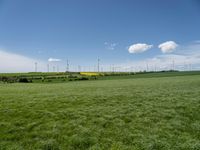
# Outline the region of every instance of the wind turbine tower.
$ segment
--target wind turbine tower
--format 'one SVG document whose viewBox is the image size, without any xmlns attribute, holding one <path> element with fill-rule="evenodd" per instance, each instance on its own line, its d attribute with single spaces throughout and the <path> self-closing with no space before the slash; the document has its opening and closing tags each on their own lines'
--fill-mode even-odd
<svg viewBox="0 0 200 150">
<path fill-rule="evenodd" d="M 49 72 L 49 64 L 47 64 L 47 72 Z"/>
<path fill-rule="evenodd" d="M 35 62 L 35 72 L 37 72 L 37 62 Z"/>
<path fill-rule="evenodd" d="M 67 63 L 66 72 L 69 72 L 69 62 L 67 58 Z"/>
<path fill-rule="evenodd" d="M 98 57 L 98 73 L 100 70 L 100 59 Z"/>
</svg>

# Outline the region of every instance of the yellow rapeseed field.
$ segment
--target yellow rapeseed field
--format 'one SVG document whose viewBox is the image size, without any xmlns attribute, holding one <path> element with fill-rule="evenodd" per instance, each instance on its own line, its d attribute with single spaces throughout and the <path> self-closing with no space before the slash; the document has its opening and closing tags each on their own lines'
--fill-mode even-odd
<svg viewBox="0 0 200 150">
<path fill-rule="evenodd" d="M 97 76 L 104 75 L 99 73 L 93 72 L 80 72 L 80 75 L 91 76 Z"/>
</svg>

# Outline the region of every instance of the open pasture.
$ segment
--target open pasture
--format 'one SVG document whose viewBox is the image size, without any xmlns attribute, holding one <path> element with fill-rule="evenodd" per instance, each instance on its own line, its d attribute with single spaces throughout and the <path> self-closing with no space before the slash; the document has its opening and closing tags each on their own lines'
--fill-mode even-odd
<svg viewBox="0 0 200 150">
<path fill-rule="evenodd" d="M 83 81 L 45 84 L 23 83 L 0 84 L 0 150 L 33 150 L 37 149 L 46 150 L 137 150 L 145 149 L 150 150 L 176 150 L 196 150 L 200 149 L 200 75 L 187 75 L 181 76 L 141 78 L 131 78 L 123 79 L 103 80 Z"/>
</svg>

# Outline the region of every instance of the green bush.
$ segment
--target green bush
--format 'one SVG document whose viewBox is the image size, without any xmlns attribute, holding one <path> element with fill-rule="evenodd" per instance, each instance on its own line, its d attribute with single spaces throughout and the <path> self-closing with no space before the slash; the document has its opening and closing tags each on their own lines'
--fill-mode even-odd
<svg viewBox="0 0 200 150">
<path fill-rule="evenodd" d="M 23 83 L 29 83 L 29 80 L 26 78 L 20 78 L 18 82 Z"/>
</svg>

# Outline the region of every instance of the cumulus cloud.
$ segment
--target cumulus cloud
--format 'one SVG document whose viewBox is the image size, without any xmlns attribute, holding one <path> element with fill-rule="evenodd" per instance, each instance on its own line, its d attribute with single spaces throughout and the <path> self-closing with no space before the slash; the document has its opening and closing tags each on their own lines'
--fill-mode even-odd
<svg viewBox="0 0 200 150">
<path fill-rule="evenodd" d="M 188 70 L 199 70 L 200 68 L 200 61 L 199 55 L 189 55 L 165 54 L 161 54 L 163 55 L 158 55 L 151 58 L 140 60 L 136 61 L 130 60 L 128 62 L 120 64 L 116 64 L 115 67 L 115 69 L 119 68 L 118 72 L 119 71 L 135 71 L 137 72 L 146 70 L 151 71 L 173 70 L 171 69 L 179 70 L 183 70 L 181 71 Z M 108 65 L 107 70 L 109 70 L 109 66 Z"/>
<path fill-rule="evenodd" d="M 131 45 L 128 49 L 129 53 L 141 53 L 148 50 L 149 49 L 153 47 L 153 45 L 149 45 L 144 43 L 139 43 Z"/>
<path fill-rule="evenodd" d="M 104 44 L 106 48 L 106 49 L 113 50 L 116 48 L 117 44 L 118 43 L 111 43 L 105 42 Z"/>
<path fill-rule="evenodd" d="M 45 63 L 42 61 L 31 58 L 21 55 L 5 51 L 6 50 L 0 50 L 0 72 L 30 72 L 34 71 L 34 66 L 35 62 L 39 63 L 38 64 L 38 71 L 40 71 L 44 69 Z"/>
<path fill-rule="evenodd" d="M 53 58 L 49 58 L 48 61 L 51 62 L 60 62 L 61 60 L 62 59 Z"/>
<path fill-rule="evenodd" d="M 173 41 L 167 41 L 163 43 L 162 43 L 157 47 L 160 48 L 163 53 L 170 53 L 174 51 L 178 46 L 178 44 L 177 44 Z"/>
<path fill-rule="evenodd" d="M 148 66 L 148 70 L 151 71 L 158 71 L 175 69 L 176 70 L 183 70 L 181 71 L 188 70 L 199 70 L 200 68 L 200 44 L 196 43 L 197 44 L 192 43 L 192 44 L 181 46 L 177 49 L 176 53 L 172 53 L 156 55 L 155 56 L 140 60 L 129 60 L 125 63 L 119 64 L 114 65 L 128 68 L 127 70 L 140 71 L 147 70 L 147 64 Z"/>
</svg>

